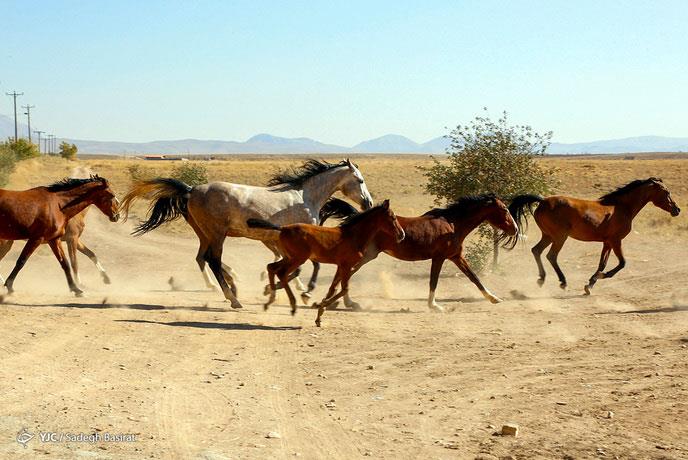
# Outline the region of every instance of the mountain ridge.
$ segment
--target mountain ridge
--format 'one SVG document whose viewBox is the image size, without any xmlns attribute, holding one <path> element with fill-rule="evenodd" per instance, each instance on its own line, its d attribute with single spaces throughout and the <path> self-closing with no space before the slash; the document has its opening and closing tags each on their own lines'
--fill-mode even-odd
<svg viewBox="0 0 688 460">
<path fill-rule="evenodd" d="M 388 134 L 360 142 L 352 147 L 348 147 L 325 143 L 306 137 L 287 138 L 265 133 L 259 133 L 242 142 L 238 141 L 194 138 L 140 142 L 103 141 L 63 138 L 58 139 L 58 143 L 64 140 L 76 144 L 80 152 L 94 154 L 251 154 L 273 153 L 282 154 L 369 153 L 444 153 L 450 142 L 444 135 L 420 143 L 400 134 Z M 688 137 L 669 137 L 648 135 L 623 138 L 571 143 L 552 142 L 546 153 L 557 154 L 633 153 L 648 152 L 688 152 Z M 14 133 L 14 122 L 10 117 L 0 114 L 0 138 L 12 137 Z M 18 123 L 19 136 L 26 136 L 27 126 L 22 123 Z"/>
</svg>

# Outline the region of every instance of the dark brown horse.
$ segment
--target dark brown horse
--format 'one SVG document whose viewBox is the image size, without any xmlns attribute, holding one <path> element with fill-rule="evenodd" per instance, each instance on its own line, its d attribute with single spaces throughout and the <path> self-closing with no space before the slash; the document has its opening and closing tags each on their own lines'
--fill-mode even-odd
<svg viewBox="0 0 688 460">
<path fill-rule="evenodd" d="M 563 196 L 551 196 L 546 198 L 536 195 L 521 195 L 513 198 L 509 208 L 516 221 L 523 229 L 527 224 L 527 214 L 532 213 L 542 233 L 541 239 L 532 249 L 539 271 L 538 285 L 543 285 L 546 275 L 541 258 L 542 252 L 551 245 L 547 257 L 558 276 L 561 288 L 565 289 L 567 285 L 566 279 L 557 261 L 557 256 L 568 237 L 583 241 L 603 242 L 603 246 L 598 268 L 585 287 L 585 293 L 589 295 L 591 289 L 598 279 L 611 278 L 625 266 L 621 243 L 631 230 L 633 220 L 643 207 L 650 202 L 674 216 L 678 216 L 681 211 L 660 179 L 651 177 L 644 180 L 635 180 L 595 200 L 586 200 Z M 603 272 L 612 250 L 618 259 L 618 265 L 607 272 Z M 516 241 L 512 239 L 509 246 L 513 248 Z M 532 209 L 534 204 L 538 205 L 533 213 Z"/>
<path fill-rule="evenodd" d="M 65 256 L 61 243 L 67 225 L 70 219 L 92 204 L 96 205 L 114 223 L 119 219 L 118 202 L 106 179 L 96 176 L 85 179 L 66 179 L 48 186 L 44 186 L 22 191 L 0 190 L 0 240 L 9 240 L 0 242 L 0 259 L 5 256 L 10 249 L 14 240 L 28 240 L 5 284 L 9 295 L 13 292 L 13 283 L 17 275 L 28 259 L 40 244 L 48 243 L 64 271 L 70 290 L 80 297 L 82 292 L 73 280 L 69 264 Z"/>
<path fill-rule="evenodd" d="M 443 311 L 442 307 L 435 302 L 435 293 L 441 269 L 445 260 L 451 260 L 478 288 L 486 299 L 493 303 L 502 301 L 484 287 L 463 256 L 463 245 L 466 237 L 483 222 L 487 222 L 501 231 L 505 236 L 518 234 L 518 228 L 504 203 L 492 194 L 464 197 L 446 207 L 433 209 L 418 217 L 408 217 L 396 216 L 406 235 L 403 241 L 399 242 L 380 232 L 369 245 L 363 258 L 354 269 L 357 270 L 383 252 L 398 259 L 407 261 L 432 260 L 430 278 L 430 289 L 427 307 L 435 311 Z M 321 215 L 321 220 L 331 216 L 341 217 L 357 211 L 343 202 L 335 199 L 327 203 Z M 344 300 L 347 307 L 357 309 L 358 305 L 345 296 Z"/>
<path fill-rule="evenodd" d="M 72 270 L 75 280 L 78 285 L 82 285 L 80 276 L 78 270 L 78 266 L 77 251 L 85 255 L 95 264 L 101 275 L 102 279 L 105 284 L 110 284 L 111 280 L 94 252 L 81 241 L 81 236 L 85 228 L 85 217 L 89 208 L 86 208 L 68 221 L 62 241 L 66 242 Z"/>
<path fill-rule="evenodd" d="M 382 204 L 347 219 L 340 226 L 332 228 L 306 224 L 296 224 L 280 226 L 258 219 L 249 219 L 246 224 L 252 228 L 259 228 L 278 231 L 280 247 L 284 258 L 267 266 L 271 291 L 269 299 L 265 305 L 266 309 L 275 299 L 275 276 L 278 277 L 287 293 L 294 314 L 296 310 L 296 299 L 288 284 L 288 277 L 301 265 L 308 260 L 337 265 L 337 271 L 327 294 L 320 304 L 315 324 L 321 326 L 321 317 L 326 307 L 348 292 L 348 284 L 354 268 L 360 261 L 366 248 L 377 235 L 385 234 L 397 241 L 403 240 L 405 235 L 389 205 L 389 200 L 385 200 Z M 337 285 L 341 282 L 341 291 L 335 294 Z"/>
</svg>

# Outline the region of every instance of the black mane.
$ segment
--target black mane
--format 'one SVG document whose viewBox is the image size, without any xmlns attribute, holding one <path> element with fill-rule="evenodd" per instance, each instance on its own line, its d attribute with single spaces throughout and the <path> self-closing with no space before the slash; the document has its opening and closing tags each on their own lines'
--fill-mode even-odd
<svg viewBox="0 0 688 460">
<path fill-rule="evenodd" d="M 280 172 L 274 175 L 268 182 L 268 187 L 278 187 L 279 190 L 296 189 L 301 189 L 305 181 L 326 171 L 343 166 L 347 165 L 346 159 L 338 163 L 330 163 L 323 160 L 309 159 L 304 164 L 297 168 L 291 168 Z"/>
<path fill-rule="evenodd" d="M 662 179 L 651 177 L 647 179 L 638 179 L 621 186 L 614 190 L 600 197 L 599 200 L 601 203 L 606 205 L 615 204 L 618 198 L 639 187 L 653 183 L 662 182 Z"/>
<path fill-rule="evenodd" d="M 97 182 L 101 182 L 104 184 L 106 183 L 106 179 L 102 178 L 97 175 L 93 175 L 89 178 L 84 179 L 72 178 L 65 178 L 46 187 L 48 191 L 53 192 L 57 192 L 69 190 L 88 183 Z"/>
<path fill-rule="evenodd" d="M 462 197 L 443 208 L 435 208 L 430 210 L 423 214 L 423 216 L 429 216 L 451 218 L 457 218 L 461 217 L 471 210 L 478 206 L 483 206 L 489 204 L 497 199 L 496 195 L 489 193 L 490 194 L 471 195 Z"/>
<path fill-rule="evenodd" d="M 379 204 L 365 211 L 351 215 L 345 218 L 339 225 L 340 228 L 345 228 L 354 225 L 364 219 L 372 213 L 382 208 L 383 204 Z"/>
</svg>

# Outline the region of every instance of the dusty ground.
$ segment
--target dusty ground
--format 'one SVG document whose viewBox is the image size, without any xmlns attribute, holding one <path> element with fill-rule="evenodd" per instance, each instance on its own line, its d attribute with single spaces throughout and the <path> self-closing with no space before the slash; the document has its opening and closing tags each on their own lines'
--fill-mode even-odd
<svg viewBox="0 0 688 460">
<path fill-rule="evenodd" d="M 231 240 L 226 243 L 225 259 L 239 274 L 244 311 L 230 311 L 218 293 L 206 290 L 193 262 L 197 241 L 180 226 L 136 239 L 127 235 L 132 223 L 112 224 L 92 210 L 84 239 L 98 254 L 115 282 L 103 286 L 94 267 L 84 258 L 80 265 L 88 296 L 78 299 L 70 296 L 58 264 L 44 247 L 29 262 L 15 284 L 17 292 L 0 306 L 3 330 L 0 340 L 0 458 L 344 458 L 502 458 L 688 458 L 688 219 L 685 214 L 672 220 L 649 208 L 642 212 L 635 230 L 625 241 L 627 268 L 611 280 L 599 280 L 592 297 L 581 297 L 582 287 L 597 264 L 599 245 L 568 242 L 559 258 L 571 288 L 562 292 L 551 274 L 544 288 L 536 287 L 536 267 L 526 246 L 505 255 L 499 271 L 481 275 L 486 285 L 507 300 L 495 306 L 485 302 L 474 287 L 448 264 L 440 281 L 438 300 L 457 309 L 445 315 L 431 314 L 425 308 L 429 263 L 403 263 L 382 255 L 352 279 L 353 296 L 367 308 L 365 312 L 327 311 L 322 329 L 314 328 L 315 311 L 304 307 L 292 318 L 283 295 L 278 305 L 263 313 L 261 272 L 270 253 L 252 240 Z M 663 160 L 552 159 L 561 170 L 562 189 L 593 197 L 630 178 L 663 175 L 684 210 L 688 209 L 688 160 L 676 158 Z M 418 213 L 430 206 L 431 198 L 422 194 L 422 176 L 412 168 L 419 158 L 365 159 L 358 161 L 375 197 L 381 198 L 387 190 L 402 214 Z M 137 442 L 41 442 L 36 436 L 23 449 L 14 439 L 24 426 L 30 433 L 133 433 Z M 73 167 L 67 162 L 36 162 L 22 165 L 11 181 L 14 188 L 52 181 Z M 265 161 L 214 165 L 210 175 L 226 173 L 259 181 L 267 174 Z M 124 162 L 91 159 L 88 163 L 112 179 L 118 191 L 128 187 Z M 506 422 L 518 423 L 521 432 L 516 438 L 493 435 Z M 0 265 L 2 275 L 8 274 L 21 246 L 17 245 Z M 325 266 L 316 298 L 322 296 L 334 270 Z M 180 291 L 171 291 L 168 280 L 172 275 Z M 539 234 L 533 228 L 528 248 Z"/>
</svg>

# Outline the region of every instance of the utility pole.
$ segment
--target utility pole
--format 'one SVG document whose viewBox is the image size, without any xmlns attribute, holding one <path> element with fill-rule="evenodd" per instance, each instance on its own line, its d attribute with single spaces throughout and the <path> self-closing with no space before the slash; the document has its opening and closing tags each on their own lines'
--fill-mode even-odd
<svg viewBox="0 0 688 460">
<path fill-rule="evenodd" d="M 28 125 L 28 139 L 31 144 L 32 139 L 31 134 L 32 133 L 31 128 L 31 109 L 36 107 L 34 105 L 26 105 L 21 107 L 27 110 L 23 114 L 27 115 Z"/>
<path fill-rule="evenodd" d="M 44 144 L 44 153 L 47 154 L 48 154 L 48 136 L 50 136 L 46 134 L 46 136 L 43 140 Z"/>
<path fill-rule="evenodd" d="M 13 97 L 14 103 L 14 132 L 15 130 L 14 141 L 16 142 L 18 138 L 17 117 L 17 110 L 16 101 L 18 96 L 21 96 L 25 93 L 18 93 L 15 91 L 11 92 L 13 93 L 6 93 L 6 95 L 11 96 Z"/>
<path fill-rule="evenodd" d="M 39 152 L 40 154 L 41 140 L 41 134 L 45 132 L 43 131 L 37 130 L 33 131 L 33 132 L 37 134 L 38 139 L 37 144 L 38 144 Z"/>
</svg>

